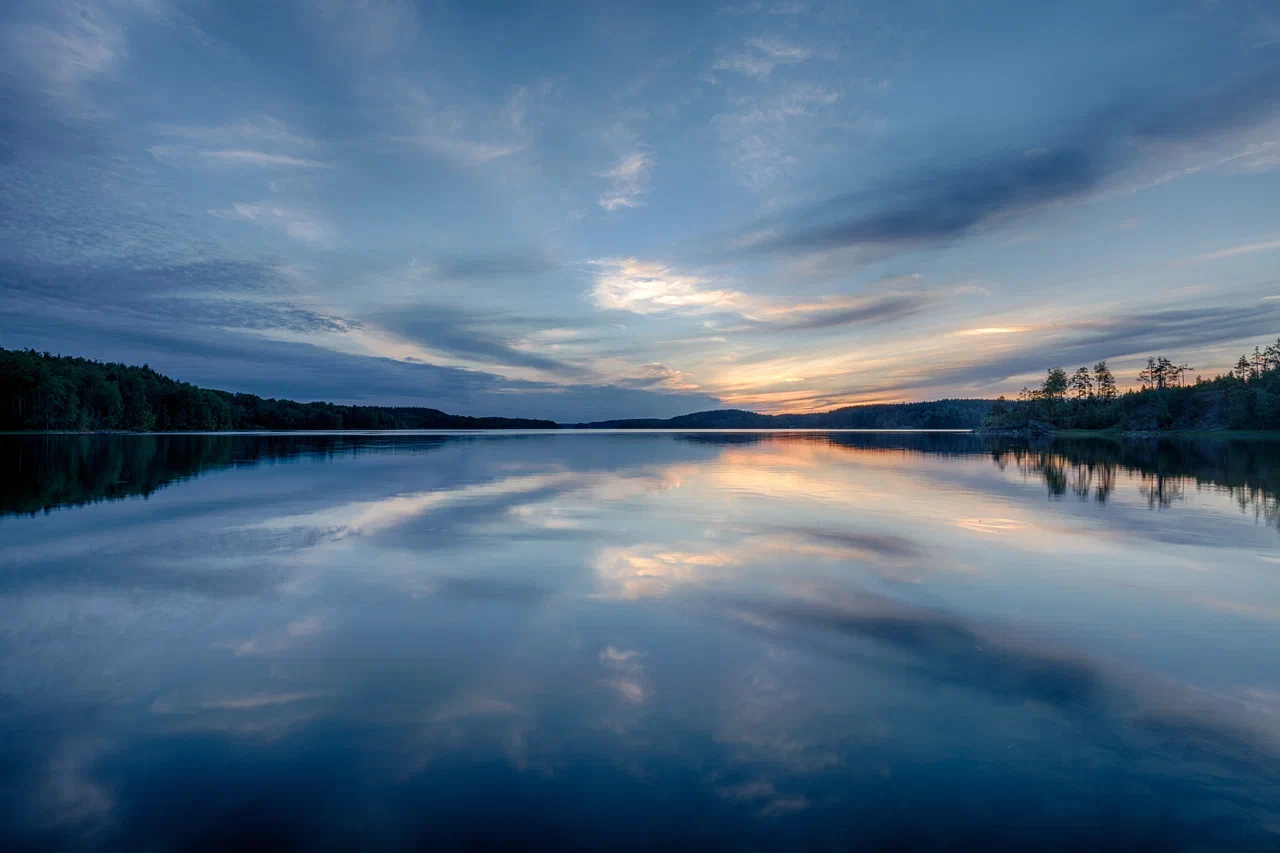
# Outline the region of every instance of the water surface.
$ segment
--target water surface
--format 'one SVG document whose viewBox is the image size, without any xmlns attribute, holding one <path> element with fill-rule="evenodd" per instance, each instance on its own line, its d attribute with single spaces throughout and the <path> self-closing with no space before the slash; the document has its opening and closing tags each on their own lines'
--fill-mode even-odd
<svg viewBox="0 0 1280 853">
<path fill-rule="evenodd" d="M 745 849 L 1276 850 L 1280 844 L 1280 533 L 1276 530 L 1280 443 L 1064 440 L 1031 446 L 952 433 L 571 433 L 180 436 L 0 436 L 0 849 L 430 849 L 499 844 L 524 847 Z"/>
</svg>

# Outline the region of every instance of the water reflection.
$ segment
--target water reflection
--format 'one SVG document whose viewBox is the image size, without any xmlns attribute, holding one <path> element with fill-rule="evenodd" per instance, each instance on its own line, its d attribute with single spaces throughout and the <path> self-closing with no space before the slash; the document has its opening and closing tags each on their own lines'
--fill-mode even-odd
<svg viewBox="0 0 1280 853">
<path fill-rule="evenodd" d="M 1034 446 L 1022 444 L 992 447 L 992 457 L 1001 469 L 1012 465 L 1025 474 L 1042 476 L 1051 495 L 1062 496 L 1068 493 L 1105 503 L 1117 486 L 1117 470 L 1137 476 L 1139 490 L 1151 508 L 1164 508 L 1185 498 L 1186 490 L 1208 486 L 1223 489 L 1234 498 L 1241 509 L 1274 526 L 1277 514 L 1276 496 L 1280 481 L 1280 442 L 1251 440 L 1110 439 L 1092 438 L 1088 439 L 1059 439 Z"/>
<path fill-rule="evenodd" d="M 1280 839 L 1280 678 L 1272 651 L 1280 637 L 1280 551 L 1257 501 L 1274 504 L 1274 444 L 1066 441 L 1037 446 L 942 434 L 575 434 L 520 435 L 2 437 L 11 471 L 0 532 L 0 841 L 3 849 L 434 849 L 489 845 L 613 848 L 1275 850 Z"/>
<path fill-rule="evenodd" d="M 1105 504 L 1118 485 L 1117 470 L 1137 476 L 1138 490 L 1151 508 L 1164 508 L 1185 498 L 1187 490 L 1208 486 L 1224 489 L 1243 511 L 1274 527 L 1280 512 L 1280 440 L 1068 438 L 1033 442 L 950 433 L 692 433 L 671 433 L 671 440 L 697 445 L 748 446 L 765 443 L 818 444 L 855 453 L 927 454 L 944 458 L 985 454 L 1002 470 L 1014 468 L 1026 477 L 1041 477 L 1052 497 L 1071 495 Z M 340 458 L 370 453 L 422 453 L 449 443 L 482 440 L 474 434 L 404 433 L 338 434 L 258 434 L 254 435 L 48 435 L 3 437 L 7 453 L 0 462 L 0 474 L 8 485 L 0 497 L 0 514 L 29 514 L 67 506 L 152 494 L 165 486 L 224 468 L 270 462 Z M 504 435 L 505 441 L 537 441 L 535 434 Z"/>
</svg>

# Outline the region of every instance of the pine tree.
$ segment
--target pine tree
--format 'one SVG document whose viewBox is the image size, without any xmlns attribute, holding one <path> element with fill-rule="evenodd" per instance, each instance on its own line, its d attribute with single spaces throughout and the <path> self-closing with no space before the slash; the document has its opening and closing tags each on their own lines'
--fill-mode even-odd
<svg viewBox="0 0 1280 853">
<path fill-rule="evenodd" d="M 1105 360 L 1101 360 L 1094 365 L 1094 377 L 1097 396 L 1105 400 L 1112 400 L 1118 395 L 1114 377 Z"/>
<path fill-rule="evenodd" d="M 1070 381 L 1070 386 L 1077 399 L 1091 398 L 1093 396 L 1094 384 L 1088 368 L 1082 366 L 1075 372 Z"/>
<path fill-rule="evenodd" d="M 1042 397 L 1049 400 L 1056 400 L 1066 395 L 1070 381 L 1064 369 L 1060 367 L 1054 367 L 1049 369 L 1042 385 L 1041 392 Z"/>
</svg>

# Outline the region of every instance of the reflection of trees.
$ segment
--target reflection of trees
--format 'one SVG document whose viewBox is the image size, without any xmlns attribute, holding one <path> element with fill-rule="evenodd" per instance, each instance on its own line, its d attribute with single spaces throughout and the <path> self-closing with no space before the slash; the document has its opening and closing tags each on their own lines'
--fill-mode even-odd
<svg viewBox="0 0 1280 853">
<path fill-rule="evenodd" d="M 1185 497 L 1185 486 L 1191 478 L 1173 477 L 1163 474 L 1139 473 L 1139 492 L 1147 501 L 1149 508 L 1166 508 L 1177 502 L 1182 501 Z"/>
<path fill-rule="evenodd" d="M 1164 437 L 1158 439 L 1060 438 L 1031 443 L 1017 438 L 980 437 L 965 433 L 885 433 L 763 432 L 759 433 L 707 433 L 679 435 L 680 440 L 714 444 L 779 443 L 815 443 L 855 454 L 886 453 L 951 457 L 985 455 L 1002 471 L 1012 467 L 1025 477 L 1042 479 L 1051 497 L 1073 496 L 1104 504 L 1116 490 L 1121 472 L 1138 481 L 1139 492 L 1153 509 L 1166 508 L 1184 499 L 1189 489 L 1214 488 L 1232 495 L 1244 513 L 1253 512 L 1259 520 L 1274 525 L 1280 518 L 1280 440 L 1214 439 L 1193 440 Z"/>
<path fill-rule="evenodd" d="M 30 514 L 59 507 L 141 495 L 146 496 L 169 484 L 229 466 L 256 464 L 263 461 L 318 458 L 436 447 L 449 440 L 466 440 L 451 436 L 371 435 L 268 435 L 191 434 L 185 435 L 15 435 L 1 439 L 4 451 L 0 456 L 0 478 L 6 485 L 0 493 L 0 514 Z"/>
<path fill-rule="evenodd" d="M 1115 491 L 1117 474 L 1121 469 L 1138 481 L 1138 490 L 1152 509 L 1166 508 L 1185 499 L 1188 489 L 1213 488 L 1229 493 L 1245 513 L 1252 511 L 1258 519 L 1272 525 L 1280 516 L 1276 495 L 1280 494 L 1280 442 L 1248 440 L 1181 440 L 1164 437 L 1158 440 L 1088 439 L 1064 438 L 1036 445 L 1012 442 L 990 447 L 991 457 L 1002 470 L 1013 464 L 1026 477 L 1041 477 L 1054 498 L 1070 494 L 1102 503 Z"/>
</svg>

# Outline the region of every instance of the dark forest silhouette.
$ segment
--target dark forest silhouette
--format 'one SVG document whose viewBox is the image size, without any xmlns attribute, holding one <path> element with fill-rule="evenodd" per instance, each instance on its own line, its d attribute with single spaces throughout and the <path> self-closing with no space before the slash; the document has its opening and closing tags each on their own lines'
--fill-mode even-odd
<svg viewBox="0 0 1280 853">
<path fill-rule="evenodd" d="M 1275 343 L 1241 356 L 1233 370 L 1208 379 L 1197 376 L 1191 383 L 1186 381 L 1193 368 L 1164 357 L 1151 357 L 1136 377 L 1140 388 L 1119 394 L 1115 377 L 1105 360 L 1070 374 L 1061 367 L 1050 367 L 1040 388 L 1023 388 L 1017 400 L 997 399 L 982 426 L 999 430 L 1075 429 L 1168 430 L 1280 430 L 1280 337 Z"/>
<path fill-rule="evenodd" d="M 547 420 L 456 416 L 432 408 L 336 405 L 322 402 L 305 403 L 201 388 L 166 377 L 147 366 L 138 367 L 43 353 L 0 349 L 0 430 L 28 430 L 218 431 L 257 429 L 286 430 L 556 428 L 556 423 Z"/>
</svg>

